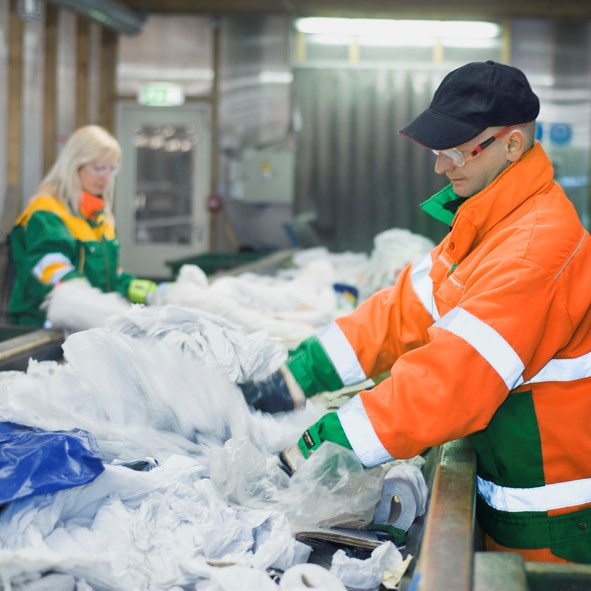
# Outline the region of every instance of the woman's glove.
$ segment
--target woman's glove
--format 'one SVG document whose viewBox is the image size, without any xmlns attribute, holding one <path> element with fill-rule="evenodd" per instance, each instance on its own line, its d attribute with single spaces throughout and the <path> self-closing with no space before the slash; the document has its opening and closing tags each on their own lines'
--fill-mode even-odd
<svg viewBox="0 0 591 591">
<path fill-rule="evenodd" d="M 135 303 L 146 304 L 151 294 L 157 291 L 157 285 L 154 281 L 143 279 L 133 279 L 129 284 L 127 295 L 130 302 Z"/>
<path fill-rule="evenodd" d="M 166 293 L 176 284 L 171 282 L 162 282 L 158 284 L 150 280 L 140 279 L 135 279 L 130 282 L 128 290 L 128 299 L 133 303 L 139 303 L 151 306 L 154 305 L 162 305 L 166 303 Z"/>
</svg>

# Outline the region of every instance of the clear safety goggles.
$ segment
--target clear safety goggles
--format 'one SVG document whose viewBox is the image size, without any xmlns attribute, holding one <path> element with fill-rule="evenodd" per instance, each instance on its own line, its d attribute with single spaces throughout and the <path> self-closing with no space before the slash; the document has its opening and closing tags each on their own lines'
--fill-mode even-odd
<svg viewBox="0 0 591 591">
<path fill-rule="evenodd" d="M 517 127 L 524 127 L 526 124 L 509 125 L 479 144 L 474 148 L 465 154 L 465 153 L 455 148 L 440 150 L 431 150 L 437 156 L 444 156 L 451 160 L 455 167 L 462 167 L 479 154 L 496 140 L 511 129 Z"/>
<path fill-rule="evenodd" d="M 95 162 L 87 165 L 90 170 L 95 174 L 99 176 L 115 176 L 119 173 L 120 166 L 112 163 Z"/>
</svg>

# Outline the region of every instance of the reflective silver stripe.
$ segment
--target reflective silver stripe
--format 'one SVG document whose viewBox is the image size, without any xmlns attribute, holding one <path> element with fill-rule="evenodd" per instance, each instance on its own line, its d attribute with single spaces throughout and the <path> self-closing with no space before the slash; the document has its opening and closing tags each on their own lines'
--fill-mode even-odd
<svg viewBox="0 0 591 591">
<path fill-rule="evenodd" d="M 428 254 L 415 265 L 413 265 L 410 276 L 413 288 L 418 297 L 425 308 L 430 314 L 434 321 L 440 320 L 440 316 L 436 306 L 433 294 L 433 284 L 429 274 L 432 267 L 432 262 L 431 255 Z"/>
<path fill-rule="evenodd" d="M 525 366 L 515 351 L 504 338 L 487 324 L 461 308 L 455 308 L 435 324 L 440 328 L 447 330 L 460 337 L 472 346 L 493 368 L 505 383 L 509 391 L 517 387 L 523 383 L 522 374 Z"/>
<path fill-rule="evenodd" d="M 365 374 L 351 345 L 338 325 L 334 322 L 332 322 L 317 333 L 316 335 L 330 359 L 343 383 L 345 386 L 358 383 L 367 379 Z"/>
<path fill-rule="evenodd" d="M 40 281 L 44 282 L 42 278 L 44 271 L 50 266 L 57 264 L 65 265 L 51 275 L 50 282 L 52 285 L 56 285 L 68 273 L 75 269 L 70 260 L 66 256 L 61 253 L 49 253 L 42 257 L 38 262 L 33 269 L 33 273 Z"/>
<path fill-rule="evenodd" d="M 570 359 L 552 359 L 532 378 L 523 384 L 528 384 L 557 381 L 559 382 L 572 381 L 591 377 L 591 352 L 579 357 Z"/>
<path fill-rule="evenodd" d="M 508 512 L 531 511 L 546 511 L 585 504 L 591 502 L 591 478 L 564 482 L 529 488 L 516 488 L 504 487 L 478 477 L 477 478 L 478 492 L 489 505 L 495 509 Z"/>
<path fill-rule="evenodd" d="M 363 406 L 360 396 L 356 395 L 345 404 L 338 409 L 337 413 L 346 436 L 350 443 L 354 452 L 366 468 L 373 467 L 394 459 L 385 448 L 379 440 Z"/>
</svg>

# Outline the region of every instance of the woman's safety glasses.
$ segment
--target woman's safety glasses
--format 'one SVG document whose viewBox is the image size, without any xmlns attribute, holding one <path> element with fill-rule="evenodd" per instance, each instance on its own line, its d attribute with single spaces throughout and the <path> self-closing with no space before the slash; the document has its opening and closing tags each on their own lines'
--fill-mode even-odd
<svg viewBox="0 0 591 591">
<path fill-rule="evenodd" d="M 88 168 L 95 174 L 99 176 L 116 176 L 119 171 L 119 166 L 115 164 L 111 163 L 99 162 L 96 162 L 88 164 Z"/>
<path fill-rule="evenodd" d="M 511 129 L 517 127 L 523 127 L 528 124 L 509 125 L 479 144 L 465 155 L 459 150 L 455 148 L 440 150 L 431 150 L 437 156 L 444 156 L 450 159 L 453 163 L 455 167 L 462 167 L 479 154 L 496 140 Z"/>
</svg>

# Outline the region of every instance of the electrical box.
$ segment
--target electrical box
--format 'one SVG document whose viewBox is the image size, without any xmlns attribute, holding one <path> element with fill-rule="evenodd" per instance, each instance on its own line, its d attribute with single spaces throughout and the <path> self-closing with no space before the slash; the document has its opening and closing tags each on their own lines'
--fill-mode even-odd
<svg viewBox="0 0 591 591">
<path fill-rule="evenodd" d="M 293 152 L 269 150 L 251 150 L 244 150 L 243 157 L 244 201 L 249 203 L 272 204 L 292 204 L 294 195 L 294 157 Z"/>
</svg>

